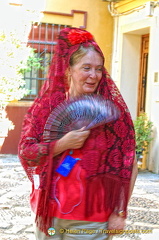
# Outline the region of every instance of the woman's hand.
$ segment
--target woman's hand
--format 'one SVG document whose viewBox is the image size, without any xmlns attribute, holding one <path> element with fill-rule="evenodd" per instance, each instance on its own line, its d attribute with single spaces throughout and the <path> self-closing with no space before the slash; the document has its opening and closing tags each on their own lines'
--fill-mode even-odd
<svg viewBox="0 0 159 240">
<path fill-rule="evenodd" d="M 75 130 L 71 131 L 65 135 L 60 139 L 57 142 L 54 149 L 54 156 L 60 154 L 62 152 L 66 151 L 68 149 L 78 149 L 82 147 L 85 141 L 88 137 L 90 133 L 90 130 L 85 130 L 84 131 L 85 127 L 82 128 L 78 130 Z"/>
<path fill-rule="evenodd" d="M 84 132 L 84 127 L 78 130 L 75 130 L 68 133 L 59 140 L 63 143 L 63 144 L 67 146 L 67 149 L 78 149 L 82 147 L 85 141 L 88 137 L 90 133 L 90 131 L 89 130 L 85 131 Z"/>
<path fill-rule="evenodd" d="M 126 222 L 125 218 L 122 217 L 117 215 L 118 214 L 112 213 L 109 218 L 108 221 L 108 230 L 123 230 L 125 226 L 125 220 Z M 118 231 L 115 232 L 118 233 Z"/>
</svg>

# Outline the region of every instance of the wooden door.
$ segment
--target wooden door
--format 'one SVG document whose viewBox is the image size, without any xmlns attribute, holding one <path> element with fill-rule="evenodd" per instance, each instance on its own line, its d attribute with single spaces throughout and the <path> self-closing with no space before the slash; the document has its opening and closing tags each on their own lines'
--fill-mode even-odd
<svg viewBox="0 0 159 240">
<path fill-rule="evenodd" d="M 145 112 L 146 102 L 146 96 L 147 78 L 147 74 L 148 62 L 149 44 L 149 34 L 147 34 L 142 36 L 141 49 L 140 67 L 139 85 L 138 94 L 138 115 L 143 112 Z"/>
</svg>

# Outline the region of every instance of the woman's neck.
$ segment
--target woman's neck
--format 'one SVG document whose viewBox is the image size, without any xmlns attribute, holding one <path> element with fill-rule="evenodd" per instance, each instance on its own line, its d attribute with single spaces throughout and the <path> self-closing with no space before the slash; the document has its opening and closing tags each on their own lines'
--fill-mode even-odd
<svg viewBox="0 0 159 240">
<path fill-rule="evenodd" d="M 68 92 L 68 96 L 71 97 L 77 97 L 83 94 L 78 93 L 75 89 L 71 89 L 71 87 Z"/>
</svg>

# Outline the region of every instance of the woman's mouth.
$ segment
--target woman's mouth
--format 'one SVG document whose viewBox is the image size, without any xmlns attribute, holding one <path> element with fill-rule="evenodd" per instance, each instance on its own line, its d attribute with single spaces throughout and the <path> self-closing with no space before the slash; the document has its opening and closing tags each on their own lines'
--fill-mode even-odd
<svg viewBox="0 0 159 240">
<path fill-rule="evenodd" d="M 90 83 L 86 82 L 86 84 L 90 86 L 94 86 L 96 84 L 94 83 Z"/>
</svg>

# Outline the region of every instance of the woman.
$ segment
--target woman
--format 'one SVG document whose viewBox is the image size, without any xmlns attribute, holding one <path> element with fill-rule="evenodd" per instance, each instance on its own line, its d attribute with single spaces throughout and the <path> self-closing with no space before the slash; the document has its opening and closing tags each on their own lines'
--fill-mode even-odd
<svg viewBox="0 0 159 240">
<path fill-rule="evenodd" d="M 60 32 L 55 52 L 50 69 L 48 79 L 45 83 L 38 97 L 26 115 L 23 125 L 23 129 L 19 146 L 19 156 L 22 164 L 30 180 L 32 181 L 31 206 L 36 215 L 36 236 L 38 240 L 47 239 L 81 239 L 84 237 L 88 239 L 108 239 L 108 235 L 106 229 L 120 230 L 124 228 L 125 221 L 127 214 L 127 205 L 133 188 L 137 173 L 135 157 L 135 145 L 133 124 L 127 107 L 120 93 L 104 67 L 104 57 L 102 52 L 92 36 L 89 32 L 75 28 L 66 28 Z M 114 102 L 121 112 L 120 118 L 113 122 L 85 131 L 84 127 L 78 130 L 70 131 L 58 140 L 49 142 L 44 142 L 43 135 L 44 127 L 48 117 L 52 110 L 65 100 L 85 94 L 93 94 L 91 93 L 100 95 Z M 67 177 L 62 176 L 56 171 L 67 154 L 79 159 Z M 47 235 L 55 234 L 47 230 L 52 226 L 56 233 L 52 238 Z"/>
</svg>

